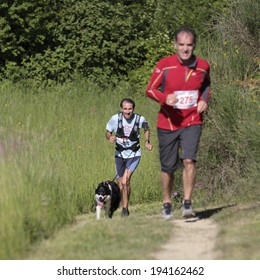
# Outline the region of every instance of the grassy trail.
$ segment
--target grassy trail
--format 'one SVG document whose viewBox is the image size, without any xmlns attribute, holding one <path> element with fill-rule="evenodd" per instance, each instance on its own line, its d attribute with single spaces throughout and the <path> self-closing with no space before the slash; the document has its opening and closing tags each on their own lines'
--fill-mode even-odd
<svg viewBox="0 0 260 280">
<path fill-rule="evenodd" d="M 120 260 L 125 260 L 130 259 L 134 260 L 141 259 L 149 259 L 150 253 L 158 249 L 160 245 L 168 240 L 172 229 L 172 224 L 162 221 L 159 211 L 161 204 L 151 204 L 144 206 L 145 205 L 130 207 L 130 217 L 123 219 L 120 216 L 120 209 L 116 212 L 112 220 L 101 219 L 97 221 L 94 213 L 78 216 L 74 224 L 56 233 L 54 237 L 44 241 L 32 250 L 25 258 L 28 259 L 58 259 L 67 260 L 71 259 L 86 260 L 94 260 L 98 259 L 111 260 L 115 259 Z"/>
<path fill-rule="evenodd" d="M 160 203 L 132 207 L 130 216 L 124 220 L 120 216 L 120 211 L 117 211 L 113 219 L 96 221 L 94 213 L 78 216 L 74 224 L 58 232 L 51 238 L 42 242 L 38 246 L 34 247 L 24 259 L 51 260 L 99 260 L 142 260 L 165 259 L 212 259 L 245 259 L 249 260 L 260 259 L 260 253 L 257 248 L 260 243 L 260 202 L 248 205 L 229 205 L 198 211 L 195 219 L 185 221 L 181 219 L 179 210 L 175 210 L 175 218 L 173 222 L 165 222 L 161 220 Z"/>
</svg>

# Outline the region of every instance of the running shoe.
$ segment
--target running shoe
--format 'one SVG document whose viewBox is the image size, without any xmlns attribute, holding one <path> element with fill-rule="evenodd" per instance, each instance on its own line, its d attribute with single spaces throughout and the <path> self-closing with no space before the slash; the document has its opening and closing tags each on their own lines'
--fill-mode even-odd
<svg viewBox="0 0 260 280">
<path fill-rule="evenodd" d="M 169 220 L 173 218 L 172 210 L 172 206 L 171 203 L 164 203 L 162 209 L 162 218 L 165 220 Z"/>
<path fill-rule="evenodd" d="M 182 217 L 185 219 L 192 218 L 196 216 L 197 215 L 193 212 L 192 205 L 192 204 L 190 200 L 184 200 L 182 206 Z"/>
</svg>

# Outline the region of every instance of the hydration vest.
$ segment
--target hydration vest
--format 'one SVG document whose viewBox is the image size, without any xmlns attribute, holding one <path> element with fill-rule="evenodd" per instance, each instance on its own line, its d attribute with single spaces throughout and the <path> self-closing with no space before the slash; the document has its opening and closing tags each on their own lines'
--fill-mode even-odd
<svg viewBox="0 0 260 280">
<path fill-rule="evenodd" d="M 136 116 L 135 122 L 130 134 L 129 134 L 128 138 L 126 135 L 125 137 L 123 126 L 123 115 L 121 111 L 118 115 L 118 126 L 116 134 L 116 137 L 122 138 L 126 138 L 133 142 L 136 141 L 131 147 L 124 148 L 123 146 L 117 143 L 116 144 L 116 150 L 120 151 L 119 152 L 130 149 L 133 151 L 137 151 L 140 147 L 139 138 L 138 139 L 139 131 L 139 127 L 140 117 L 142 117 L 138 114 L 135 114 Z"/>
</svg>

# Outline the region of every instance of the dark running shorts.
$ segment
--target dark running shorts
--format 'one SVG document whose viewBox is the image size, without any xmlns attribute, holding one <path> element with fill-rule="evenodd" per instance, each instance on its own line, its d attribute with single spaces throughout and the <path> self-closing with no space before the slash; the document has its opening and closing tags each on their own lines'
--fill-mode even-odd
<svg viewBox="0 0 260 280">
<path fill-rule="evenodd" d="M 186 127 L 175 131 L 171 131 L 159 129 L 157 130 L 158 134 L 159 146 L 160 161 L 161 165 L 161 171 L 168 173 L 172 173 L 174 171 L 182 165 L 180 160 L 186 159 L 190 159 L 196 162 L 196 157 L 198 148 L 199 140 L 201 135 L 202 127 L 201 125 L 194 125 L 192 126 Z M 179 150 L 181 150 L 181 156 L 179 156 Z"/>
</svg>

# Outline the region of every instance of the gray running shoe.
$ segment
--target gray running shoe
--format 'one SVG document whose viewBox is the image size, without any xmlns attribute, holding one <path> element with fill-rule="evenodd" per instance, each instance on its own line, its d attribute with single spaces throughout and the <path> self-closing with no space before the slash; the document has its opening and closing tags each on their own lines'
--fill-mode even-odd
<svg viewBox="0 0 260 280">
<path fill-rule="evenodd" d="M 192 204 L 190 200 L 185 200 L 184 202 L 183 200 L 182 209 L 182 216 L 184 219 L 193 218 L 197 215 L 193 212 L 192 205 Z"/>
<path fill-rule="evenodd" d="M 162 209 L 162 218 L 165 220 L 169 220 L 173 218 L 172 210 L 172 206 L 171 203 L 164 203 Z"/>
</svg>

